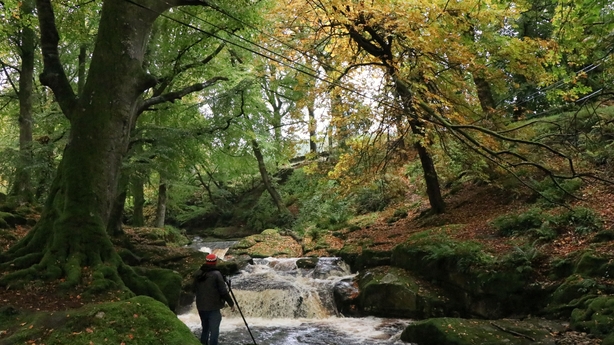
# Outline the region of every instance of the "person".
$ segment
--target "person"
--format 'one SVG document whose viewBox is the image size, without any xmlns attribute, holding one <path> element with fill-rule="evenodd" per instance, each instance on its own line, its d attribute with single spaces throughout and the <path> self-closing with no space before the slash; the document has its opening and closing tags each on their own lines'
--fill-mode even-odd
<svg viewBox="0 0 614 345">
<path fill-rule="evenodd" d="M 215 254 L 210 254 L 206 256 L 206 261 L 194 275 L 194 286 L 196 297 L 196 305 L 201 321 L 202 327 L 202 331 L 200 340 L 201 344 L 210 345 L 218 345 L 219 329 L 222 319 L 221 310 L 227 302 L 232 311 L 235 312 L 235 306 L 228 289 L 225 284 L 224 279 L 221 273 L 216 267 L 218 259 Z"/>
</svg>

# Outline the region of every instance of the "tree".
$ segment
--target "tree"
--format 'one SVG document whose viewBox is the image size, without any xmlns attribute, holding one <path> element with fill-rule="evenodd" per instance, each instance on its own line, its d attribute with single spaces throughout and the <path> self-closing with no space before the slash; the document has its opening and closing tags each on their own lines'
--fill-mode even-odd
<svg viewBox="0 0 614 345">
<path fill-rule="evenodd" d="M 508 127 L 516 115 L 512 111 L 517 99 L 541 97 L 541 91 L 526 97 L 514 90 L 514 78 L 521 78 L 524 84 L 553 89 L 557 84 L 556 66 L 562 63 L 559 44 L 545 34 L 549 29 L 545 19 L 530 28 L 518 21 L 524 11 L 526 19 L 540 10 L 530 1 L 507 2 L 487 1 L 349 1 L 328 0 L 324 1 L 291 1 L 281 18 L 290 18 L 282 24 L 291 42 L 301 42 L 299 49 L 307 50 L 311 47 L 317 47 L 334 58 L 337 76 L 328 81 L 353 94 L 366 94 L 351 83 L 351 79 L 376 69 L 383 71 L 386 88 L 371 93 L 371 99 L 378 109 L 368 115 L 379 120 L 377 130 L 357 132 L 356 137 L 363 148 L 370 146 L 364 143 L 370 136 L 380 141 L 387 133 L 392 140 L 388 147 L 403 152 L 406 142 L 413 144 L 421 163 L 428 196 L 433 211 L 441 213 L 444 209 L 433 151 L 450 139 L 460 142 L 468 152 L 477 153 L 497 171 L 501 170 L 513 174 L 515 170 L 531 167 L 552 178 L 573 178 L 586 175 L 577 171 L 570 155 L 541 140 L 525 140 L 516 130 Z M 564 13 L 575 13 L 579 10 L 568 3 L 559 5 L 557 14 L 541 13 L 548 18 L 557 18 Z M 611 10 L 603 10 L 597 2 L 587 1 L 582 3 L 593 13 L 609 14 Z M 519 25 L 528 30 L 539 31 L 545 35 L 518 37 Z M 581 86 L 569 92 L 586 92 Z M 567 162 L 566 169 L 561 169 L 560 160 Z M 354 120 L 363 121 L 366 117 L 352 116 Z M 344 162 L 355 162 L 359 159 L 345 159 Z M 546 2 L 546 8 L 551 9 L 551 2 Z M 338 170 L 350 170 L 346 165 Z M 385 116 L 377 117 L 385 109 Z M 353 149 L 352 154 L 363 154 Z M 526 153 L 540 152 L 534 156 Z"/>
<path fill-rule="evenodd" d="M 135 274 L 118 256 L 106 232 L 107 225 L 118 186 L 121 163 L 128 147 L 131 132 L 139 114 L 138 109 L 146 105 L 145 91 L 156 86 L 158 81 L 144 66 L 147 44 L 154 22 L 163 13 L 171 8 L 190 5 L 207 6 L 205 2 L 188 0 L 155 1 L 145 0 L 105 0 L 102 5 L 96 39 L 82 93 L 77 97 L 67 76 L 59 49 L 60 38 L 55 19 L 53 7 L 50 0 L 36 0 L 41 37 L 44 69 L 40 76 L 41 83 L 52 90 L 61 109 L 71 126 L 66 147 L 40 221 L 25 237 L 1 256 L 0 268 L 15 271 L 0 278 L 0 284 L 5 285 L 15 281 L 37 277 L 52 279 L 65 278 L 64 286 L 74 286 L 82 281 L 85 266 L 93 271 L 92 288 L 103 288 L 112 285 L 126 286 L 163 299 L 158 288 Z M 186 94 L 179 92 L 164 98 L 164 102 L 174 100 Z"/>
</svg>

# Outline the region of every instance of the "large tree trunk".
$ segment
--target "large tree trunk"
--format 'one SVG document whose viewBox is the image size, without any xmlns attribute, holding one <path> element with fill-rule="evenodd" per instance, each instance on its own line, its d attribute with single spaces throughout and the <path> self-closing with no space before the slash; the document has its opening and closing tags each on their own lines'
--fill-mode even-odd
<svg viewBox="0 0 614 345">
<path fill-rule="evenodd" d="M 37 10 L 40 25 L 44 70 L 40 77 L 41 83 L 52 89 L 60 107 L 70 122 L 71 127 L 67 144 L 40 221 L 22 240 L 8 250 L 0 260 L 0 269 L 22 269 L 2 277 L 0 285 L 6 285 L 15 280 L 41 276 L 53 279 L 64 277 L 67 287 L 81 283 L 83 266 L 102 274 L 93 274 L 92 288 L 108 286 L 110 281 L 164 300 L 160 290 L 148 280 L 144 289 L 137 286 L 141 281 L 131 269 L 124 264 L 116 252 L 106 231 L 109 217 L 118 185 L 118 176 L 122 158 L 127 149 L 128 140 L 139 97 L 146 88 L 153 85 L 142 69 L 144 49 L 152 24 L 158 14 L 169 7 L 168 2 L 154 2 L 142 1 L 143 7 L 151 6 L 150 10 L 124 0 L 107 0 L 103 3 L 96 42 L 88 75 L 81 97 L 76 97 L 60 62 L 58 49 L 59 37 L 50 0 L 37 0 Z"/>
<path fill-rule="evenodd" d="M 33 125 L 32 106 L 34 62 L 35 44 L 35 33 L 33 29 L 26 24 L 21 32 L 21 42 L 20 47 L 21 63 L 21 67 L 19 83 L 19 105 L 20 109 L 18 122 L 20 131 L 19 140 L 19 163 L 16 169 L 16 175 L 14 184 L 11 193 L 21 202 L 31 203 L 33 200 L 33 193 L 29 169 L 32 162 L 32 129 Z M 25 18 L 34 12 L 34 4 L 33 0 L 27 0 L 22 3 L 21 11 Z"/>
</svg>

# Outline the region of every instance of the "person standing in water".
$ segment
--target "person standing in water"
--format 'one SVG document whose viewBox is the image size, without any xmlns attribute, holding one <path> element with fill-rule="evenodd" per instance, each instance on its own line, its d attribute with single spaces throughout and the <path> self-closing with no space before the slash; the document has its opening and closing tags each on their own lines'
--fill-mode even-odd
<svg viewBox="0 0 614 345">
<path fill-rule="evenodd" d="M 227 302 L 232 311 L 235 311 L 234 303 L 228 289 L 225 284 L 224 279 L 221 273 L 216 267 L 218 258 L 215 254 L 210 254 L 206 256 L 206 261 L 194 275 L 194 285 L 196 296 L 196 305 L 201 320 L 202 328 L 202 332 L 200 340 L 201 344 L 210 345 L 218 345 L 219 329 L 222 319 L 221 310 Z"/>
</svg>

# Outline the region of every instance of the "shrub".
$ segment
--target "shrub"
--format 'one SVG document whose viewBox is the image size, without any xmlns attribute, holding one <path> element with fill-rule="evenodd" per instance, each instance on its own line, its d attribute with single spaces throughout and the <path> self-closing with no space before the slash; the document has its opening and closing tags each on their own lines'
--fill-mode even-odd
<svg viewBox="0 0 614 345">
<path fill-rule="evenodd" d="M 541 253 L 535 245 L 526 245 L 521 247 L 518 246 L 514 247 L 514 251 L 508 254 L 501 259 L 501 263 L 506 266 L 514 268 L 517 272 L 522 273 L 527 273 L 533 271 L 533 267 L 537 262 L 545 257 L 543 253 Z"/>
<path fill-rule="evenodd" d="M 392 203 L 397 200 L 402 199 L 405 195 L 407 187 L 404 183 L 397 178 L 392 178 L 389 176 L 385 176 L 384 178 L 376 180 L 369 185 L 358 190 L 354 195 L 354 204 L 357 214 L 363 214 L 371 212 L 378 212 L 383 210 Z"/>
<path fill-rule="evenodd" d="M 578 207 L 562 214 L 558 218 L 558 222 L 562 225 L 572 226 L 575 232 L 582 235 L 603 230 L 603 219 L 591 209 L 583 207 Z"/>
<path fill-rule="evenodd" d="M 491 224 L 497 229 L 500 236 L 510 236 L 521 233 L 527 233 L 529 230 L 542 228 L 542 225 L 547 219 L 540 208 L 532 208 L 526 212 L 516 215 L 504 215 L 493 220 Z"/>
<path fill-rule="evenodd" d="M 547 205 L 561 204 L 570 197 L 570 195 L 577 191 L 582 185 L 582 181 L 579 179 L 575 179 L 557 180 L 556 182 L 549 178 L 547 178 L 539 182 L 534 182 L 534 187 L 539 193 L 541 202 Z"/>
</svg>

